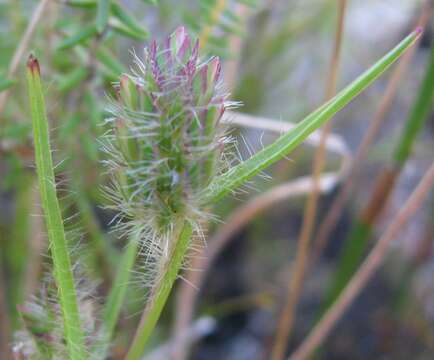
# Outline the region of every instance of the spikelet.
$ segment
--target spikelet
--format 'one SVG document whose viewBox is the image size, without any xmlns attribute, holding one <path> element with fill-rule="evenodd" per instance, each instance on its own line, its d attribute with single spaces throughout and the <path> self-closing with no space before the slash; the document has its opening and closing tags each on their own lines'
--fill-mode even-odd
<svg viewBox="0 0 434 360">
<path fill-rule="evenodd" d="M 150 259 L 166 254 L 170 244 L 171 234 L 179 218 L 198 225 L 207 205 L 201 199 L 201 193 L 224 165 L 223 147 L 231 140 L 225 133 L 220 121 L 225 109 L 236 104 L 227 101 L 227 94 L 221 89 L 221 61 L 216 57 L 201 62 L 198 55 L 199 43 L 191 40 L 184 27 L 180 27 L 160 44 L 154 41 L 144 52 L 143 58 L 135 57 L 136 68 L 131 75 L 123 74 L 115 86 L 117 97 L 112 105 L 110 118 L 105 120 L 110 129 L 105 135 L 102 148 L 108 155 L 104 162 L 111 176 L 112 185 L 104 190 L 118 214 L 117 228 L 124 231 L 138 231 L 146 254 Z"/>
</svg>

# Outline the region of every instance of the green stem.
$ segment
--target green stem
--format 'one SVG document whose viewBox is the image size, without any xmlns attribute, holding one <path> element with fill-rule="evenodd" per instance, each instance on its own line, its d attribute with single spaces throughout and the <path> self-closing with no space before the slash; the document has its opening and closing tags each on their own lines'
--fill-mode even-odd
<svg viewBox="0 0 434 360">
<path fill-rule="evenodd" d="M 168 259 L 163 266 L 162 278 L 160 278 L 152 291 L 150 298 L 144 311 L 133 341 L 126 358 L 128 360 L 140 360 L 147 342 L 158 320 L 167 300 L 182 264 L 185 255 L 189 245 L 192 233 L 192 225 L 185 221 L 182 226 L 181 230 Z"/>
<path fill-rule="evenodd" d="M 103 334 L 102 339 L 99 345 L 95 347 L 94 355 L 100 359 L 105 359 L 114 330 L 118 320 L 121 309 L 129 283 L 131 272 L 137 255 L 139 244 L 138 234 L 132 236 L 121 258 L 113 284 L 103 311 Z"/>
<path fill-rule="evenodd" d="M 416 30 L 406 38 L 391 51 L 335 97 L 307 117 L 292 131 L 284 135 L 274 143 L 270 145 L 243 163 L 229 171 L 212 182 L 204 195 L 205 203 L 213 203 L 245 182 L 265 168 L 285 156 L 305 139 L 311 133 L 318 128 L 374 81 L 379 76 L 411 46 L 421 33 Z M 128 355 L 128 360 L 138 359 L 141 355 L 148 339 L 156 323 L 169 294 L 174 281 L 177 275 L 189 239 L 183 235 L 179 239 L 168 267 L 169 271 L 163 273 L 163 279 L 157 286 L 145 312 Z M 126 276 L 120 285 L 116 280 L 113 291 L 118 292 L 119 307 L 122 303 L 125 292 L 122 286 L 126 287 L 129 274 L 133 265 L 135 255 L 125 253 L 124 256 L 130 259 L 129 266 L 119 270 Z M 112 324 L 116 323 L 119 311 L 115 311 L 111 320 Z M 191 233 L 191 229 L 182 231 L 186 231 Z M 129 250 L 133 251 L 132 246 Z"/>
<path fill-rule="evenodd" d="M 370 198 L 369 204 L 376 205 L 375 206 L 375 211 L 370 210 L 368 205 L 363 213 L 370 213 L 370 217 L 369 222 L 365 220 L 363 215 L 358 218 L 349 235 L 345 242 L 334 277 L 324 309 L 327 309 L 339 295 L 357 269 L 369 244 L 369 238 L 372 233 L 378 217 L 381 213 L 388 200 L 401 171 L 407 160 L 408 160 L 419 133 L 425 123 L 429 117 L 429 113 L 432 108 L 434 97 L 434 46 L 432 46 L 431 55 L 426 72 L 425 76 L 406 123 L 396 147 L 393 157 L 391 166 L 385 168 L 380 175 L 377 182 L 378 186 L 374 186 L 374 189 L 381 189 L 381 191 L 374 191 Z M 388 172 L 392 172 L 386 186 L 381 186 L 381 181 Z"/>
<path fill-rule="evenodd" d="M 33 130 L 36 165 L 42 204 L 54 267 L 54 276 L 57 284 L 64 325 L 64 334 L 69 354 L 69 358 L 73 360 L 82 360 L 87 358 L 84 344 L 84 337 L 80 320 L 75 286 L 67 244 L 64 230 L 64 226 L 57 197 L 49 137 L 49 130 L 40 76 L 39 64 L 36 58 L 30 55 L 27 66 L 27 74 Z"/>
<path fill-rule="evenodd" d="M 434 98 L 434 45 L 432 45 L 430 58 L 425 77 L 422 83 L 417 97 L 411 111 L 407 122 L 403 130 L 402 135 L 394 154 L 394 159 L 397 164 L 401 166 L 404 164 L 410 155 L 417 136 L 429 116 L 428 116 L 433 104 Z"/>
<path fill-rule="evenodd" d="M 322 313 L 330 307 L 353 275 L 365 253 L 368 244 L 368 240 L 372 233 L 372 229 L 370 225 L 359 220 L 356 220 L 356 222 L 352 229 L 352 233 L 347 242 L 345 242 L 339 261 L 338 267 L 324 305 L 322 309 Z"/>
</svg>

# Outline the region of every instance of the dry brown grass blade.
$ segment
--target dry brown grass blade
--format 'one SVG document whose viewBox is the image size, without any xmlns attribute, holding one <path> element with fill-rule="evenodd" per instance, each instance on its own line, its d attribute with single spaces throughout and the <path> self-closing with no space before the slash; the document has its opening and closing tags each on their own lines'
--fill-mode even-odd
<svg viewBox="0 0 434 360">
<path fill-rule="evenodd" d="M 326 245 L 330 235 L 340 217 L 351 192 L 355 185 L 359 171 L 369 149 L 385 120 L 387 114 L 390 109 L 401 79 L 405 73 L 418 47 L 414 45 L 402 58 L 394 70 L 391 76 L 384 94 L 381 100 L 378 108 L 356 152 L 346 180 L 336 196 L 329 210 L 321 222 L 318 231 L 313 247 L 311 261 L 315 262 L 322 252 Z M 430 17 L 432 10 L 432 2 L 427 1 L 424 5 L 416 25 L 425 27 Z"/>
<path fill-rule="evenodd" d="M 279 360 L 284 358 L 288 340 L 292 331 L 295 318 L 295 310 L 298 303 L 308 261 L 310 240 L 314 228 L 320 191 L 319 187 L 321 175 L 325 164 L 326 142 L 331 130 L 331 123 L 329 122 L 322 129 L 319 145 L 315 153 L 313 165 L 313 186 L 311 191 L 308 196 L 304 211 L 303 220 L 299 237 L 294 268 L 288 287 L 287 300 L 279 318 L 274 345 L 272 351 L 272 359 Z M 338 9 L 338 18 L 333 51 L 331 59 L 329 75 L 327 82 L 326 95 L 326 100 L 332 98 L 336 91 L 338 72 L 340 61 L 345 13 L 347 3 L 346 0 L 340 0 L 337 5 Z"/>
<path fill-rule="evenodd" d="M 10 63 L 7 75 L 11 78 L 15 75 L 21 61 L 27 58 L 24 56 L 27 49 L 30 41 L 36 29 L 37 25 L 41 19 L 44 12 L 50 0 L 41 0 L 35 9 L 20 42 L 17 47 Z M 9 95 L 9 91 L 5 89 L 0 95 L 0 114 L 2 113 L 6 104 Z"/>
<path fill-rule="evenodd" d="M 427 198 L 434 185 L 434 162 L 430 167 L 397 215 L 376 244 L 369 255 L 341 294 L 332 306 L 323 317 L 296 351 L 291 355 L 290 360 L 302 360 L 307 359 L 324 340 L 348 308 L 383 262 L 390 244 L 402 228 L 422 205 Z"/>
<path fill-rule="evenodd" d="M 292 197 L 303 196 L 309 193 L 312 189 L 312 177 L 304 176 L 275 187 L 255 197 L 235 210 L 227 217 L 227 221 L 208 242 L 208 246 L 190 260 L 190 268 L 201 271 L 189 271 L 185 275 L 187 281 L 182 283 L 178 292 L 175 330 L 175 334 L 181 334 L 189 327 L 192 320 L 198 294 L 198 290 L 202 285 L 206 275 L 217 257 L 230 241 L 235 233 L 248 223 L 256 216 L 277 203 L 288 199 Z M 327 151 L 339 155 L 341 159 L 340 167 L 336 172 L 322 174 L 319 185 L 321 192 L 328 192 L 337 185 L 345 175 L 351 160 L 348 148 L 342 138 L 331 133 L 326 143 Z M 292 123 L 278 121 L 270 119 L 232 112 L 228 112 L 222 120 L 233 125 L 280 133 L 288 131 L 294 127 Z M 313 146 L 318 146 L 320 139 L 320 132 L 316 131 L 307 139 L 306 144 Z M 176 359 L 185 359 L 185 347 L 189 345 L 184 342 L 177 345 Z"/>
</svg>

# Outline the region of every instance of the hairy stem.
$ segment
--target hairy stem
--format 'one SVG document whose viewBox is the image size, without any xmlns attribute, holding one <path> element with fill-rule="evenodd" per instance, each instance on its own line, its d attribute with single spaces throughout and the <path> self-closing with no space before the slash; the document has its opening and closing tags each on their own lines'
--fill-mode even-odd
<svg viewBox="0 0 434 360">
<path fill-rule="evenodd" d="M 306 118 L 278 140 L 253 156 L 248 160 L 215 179 L 202 195 L 203 202 L 210 204 L 216 201 L 243 184 L 259 172 L 277 160 L 281 159 L 297 146 L 311 133 L 327 121 L 338 111 L 347 104 L 370 84 L 409 48 L 420 35 L 420 31 L 415 31 L 406 38 L 378 62 L 335 97 Z M 180 238 L 170 243 L 175 247 L 169 253 L 169 259 L 164 261 L 163 266 L 158 273 L 161 277 L 151 294 L 151 298 L 145 310 L 128 355 L 129 360 L 138 359 L 141 355 L 148 339 L 157 321 L 175 280 L 190 238 L 191 230 L 191 225 L 184 225 Z M 127 275 L 131 269 L 125 269 Z"/>
<path fill-rule="evenodd" d="M 127 360 L 137 360 L 141 358 L 147 342 L 158 320 L 176 279 L 189 245 L 193 229 L 191 224 L 187 222 L 183 222 L 179 232 L 174 232 L 175 237 L 173 245 L 168 258 L 164 259 L 162 275 L 152 290 L 148 303 L 143 313 L 137 330 L 131 346 L 126 357 Z"/>
<path fill-rule="evenodd" d="M 64 226 L 57 197 L 49 137 L 49 131 L 41 82 L 39 65 L 36 58 L 30 56 L 27 67 L 27 74 L 33 129 L 36 165 L 42 204 L 54 267 L 54 276 L 58 287 L 59 297 L 64 323 L 64 334 L 69 354 L 69 358 L 73 360 L 81 360 L 86 359 L 84 343 L 84 336 L 82 331 L 78 308 L 76 292 L 69 254 L 64 230 Z"/>
</svg>

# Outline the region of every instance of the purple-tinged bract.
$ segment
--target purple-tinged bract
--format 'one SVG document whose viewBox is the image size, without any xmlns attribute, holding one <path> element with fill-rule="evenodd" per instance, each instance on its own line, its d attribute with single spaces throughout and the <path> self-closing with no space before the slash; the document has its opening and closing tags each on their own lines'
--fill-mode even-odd
<svg viewBox="0 0 434 360">
<path fill-rule="evenodd" d="M 118 98 L 114 103 L 111 118 L 106 121 L 112 126 L 105 143 L 105 150 L 110 156 L 106 162 L 112 174 L 114 184 L 107 193 L 114 202 L 122 217 L 136 221 L 140 218 L 147 218 L 147 225 L 158 231 L 168 228 L 177 216 L 194 220 L 199 217 L 206 205 L 201 203 L 200 194 L 222 167 L 222 150 L 227 138 L 223 132 L 220 120 L 226 108 L 230 105 L 221 85 L 221 64 L 217 56 L 202 62 L 199 58 L 199 43 L 191 39 L 184 27 L 180 27 L 160 44 L 154 41 L 144 51 L 144 57 L 135 56 L 135 69 L 132 75 L 122 75 L 116 87 Z"/>
</svg>

